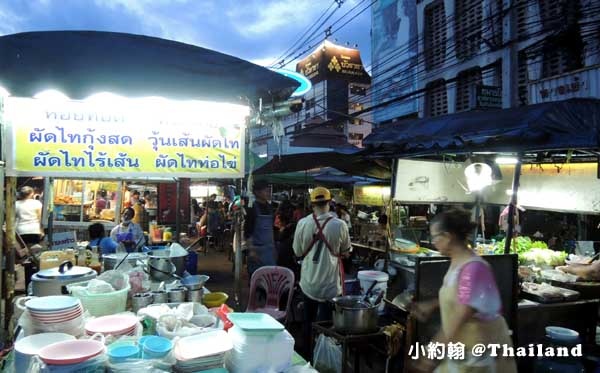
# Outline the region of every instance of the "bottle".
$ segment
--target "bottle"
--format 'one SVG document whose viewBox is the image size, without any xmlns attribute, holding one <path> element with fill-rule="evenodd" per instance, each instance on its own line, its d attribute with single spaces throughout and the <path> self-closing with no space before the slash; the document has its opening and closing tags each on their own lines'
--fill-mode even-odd
<svg viewBox="0 0 600 373">
<path fill-rule="evenodd" d="M 166 242 L 167 242 L 171 241 L 172 237 L 172 233 L 170 228 L 166 228 L 163 234 L 162 240 Z"/>
<path fill-rule="evenodd" d="M 95 270 L 98 275 L 100 275 L 102 268 L 102 267 L 101 263 L 99 259 L 98 248 L 99 247 L 96 246 L 92 247 L 92 253 L 90 261 L 89 268 Z"/>
</svg>

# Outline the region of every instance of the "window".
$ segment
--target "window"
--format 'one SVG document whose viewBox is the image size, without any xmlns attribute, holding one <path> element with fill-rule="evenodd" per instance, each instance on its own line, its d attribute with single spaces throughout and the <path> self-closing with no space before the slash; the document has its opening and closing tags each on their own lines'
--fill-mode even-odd
<svg viewBox="0 0 600 373">
<path fill-rule="evenodd" d="M 457 77 L 456 102 L 455 112 L 465 111 L 471 109 L 471 96 L 474 91 L 474 87 L 481 84 L 482 78 L 481 69 L 477 67 L 459 73 Z"/>
<path fill-rule="evenodd" d="M 427 116 L 432 117 L 443 115 L 448 113 L 448 106 L 446 86 L 445 80 L 441 79 L 427 84 L 426 87 L 427 90 L 426 95 L 426 112 Z"/>
<path fill-rule="evenodd" d="M 433 69 L 441 66 L 445 62 L 446 46 L 446 22 L 444 2 L 440 0 L 428 5 L 425 9 L 425 51 L 426 69 Z"/>
<path fill-rule="evenodd" d="M 552 29 L 556 27 L 560 27 L 564 20 L 563 8 L 567 0 L 543 0 L 539 0 L 539 10 L 543 28 L 544 30 L 548 30 Z M 573 3 L 577 1 L 569 0 Z"/>
<path fill-rule="evenodd" d="M 364 87 L 353 85 L 351 85 L 350 88 L 350 93 L 354 95 L 366 96 L 366 91 L 367 89 Z"/>
<path fill-rule="evenodd" d="M 517 60 L 518 69 L 517 74 L 517 81 L 519 102 L 519 106 L 526 105 L 528 104 L 528 77 L 527 54 L 525 51 L 521 51 L 518 53 Z"/>
<path fill-rule="evenodd" d="M 459 60 L 464 60 L 472 57 L 479 52 L 482 39 L 482 28 L 483 4 L 483 0 L 456 0 L 455 5 L 455 18 L 454 22 L 455 36 L 455 47 L 456 55 Z"/>
</svg>

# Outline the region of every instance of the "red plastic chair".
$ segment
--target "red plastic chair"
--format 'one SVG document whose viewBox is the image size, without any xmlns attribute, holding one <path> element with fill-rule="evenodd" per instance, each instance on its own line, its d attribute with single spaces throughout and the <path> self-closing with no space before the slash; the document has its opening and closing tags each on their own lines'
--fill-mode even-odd
<svg viewBox="0 0 600 373">
<path fill-rule="evenodd" d="M 288 314 L 290 310 L 294 291 L 294 283 L 295 279 L 293 271 L 285 267 L 275 266 L 265 266 L 256 270 L 252 275 L 251 280 L 248 306 L 245 312 L 256 312 L 268 314 L 280 321 L 286 322 Z M 258 287 L 266 290 L 266 301 L 264 307 L 257 307 L 256 291 Z M 280 310 L 279 306 L 282 295 L 287 292 L 288 298 L 285 310 Z"/>
</svg>

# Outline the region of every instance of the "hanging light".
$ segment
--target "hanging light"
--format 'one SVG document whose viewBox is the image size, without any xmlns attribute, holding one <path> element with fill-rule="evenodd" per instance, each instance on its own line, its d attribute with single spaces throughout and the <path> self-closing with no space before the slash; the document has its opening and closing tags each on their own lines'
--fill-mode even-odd
<svg viewBox="0 0 600 373">
<path fill-rule="evenodd" d="M 466 178 L 469 191 L 474 192 L 483 190 L 486 187 L 492 184 L 492 168 L 488 164 L 484 163 L 473 163 L 466 167 L 464 172 Z"/>
</svg>

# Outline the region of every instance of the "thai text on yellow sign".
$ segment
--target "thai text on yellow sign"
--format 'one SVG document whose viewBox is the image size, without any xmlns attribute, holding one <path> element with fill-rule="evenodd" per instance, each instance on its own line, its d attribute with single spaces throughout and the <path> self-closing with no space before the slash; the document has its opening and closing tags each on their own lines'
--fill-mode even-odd
<svg viewBox="0 0 600 373">
<path fill-rule="evenodd" d="M 217 177 L 235 178 L 244 176 L 244 124 L 249 111 L 246 106 L 201 101 L 175 102 L 162 99 L 129 99 L 123 98 L 93 101 L 52 101 L 24 98 L 8 98 L 5 105 L 5 123 L 8 129 L 10 143 L 6 144 L 9 150 L 7 175 L 15 176 L 22 175 L 96 177 L 188 177 L 192 178 Z"/>
<path fill-rule="evenodd" d="M 390 200 L 390 186 L 382 186 L 370 185 L 368 186 L 354 186 L 354 205 L 385 206 Z"/>
</svg>

